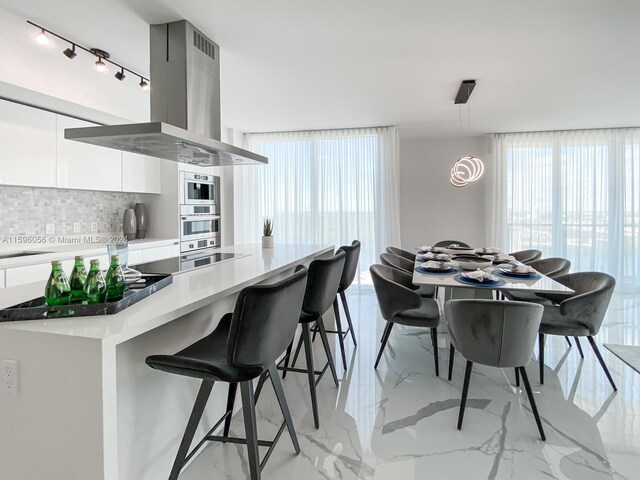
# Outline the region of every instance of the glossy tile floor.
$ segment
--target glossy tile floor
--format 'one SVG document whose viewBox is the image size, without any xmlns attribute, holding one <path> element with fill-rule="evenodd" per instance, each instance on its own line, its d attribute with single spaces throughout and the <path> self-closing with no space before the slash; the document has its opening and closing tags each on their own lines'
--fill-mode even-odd
<svg viewBox="0 0 640 480">
<path fill-rule="evenodd" d="M 264 479 L 365 479 L 386 480 L 427 479 L 640 479 L 640 375 L 602 347 L 603 342 L 640 346 L 640 296 L 615 295 L 597 342 L 620 390 L 614 394 L 586 341 L 584 361 L 575 348 L 567 349 L 563 338 L 548 338 L 546 352 L 545 386 L 538 385 L 538 364 L 534 359 L 527 368 L 548 440 L 540 441 L 524 390 L 514 387 L 513 372 L 475 365 L 462 432 L 455 429 L 465 361 L 457 355 L 452 383 L 446 380 L 448 343 L 445 333 L 440 333 L 440 377 L 435 377 L 429 331 L 415 328 L 395 327 L 377 372 L 373 366 L 384 322 L 378 312 L 373 288 L 352 286 L 349 301 L 357 332 L 358 348 L 347 342 L 348 367 L 336 389 L 327 371 L 318 388 L 321 429 L 314 429 L 306 376 L 290 373 L 284 382 L 302 450 L 297 457 L 285 431 L 262 475 Z M 210 444 L 183 472 L 180 480 L 229 479 L 249 478 L 244 445 Z M 261 439 L 271 439 L 282 419 L 271 386 L 264 389 L 258 404 L 258 431 Z M 245 436 L 241 413 L 233 418 L 232 435 Z M 315 341 L 317 365 L 324 359 L 319 338 Z"/>
</svg>

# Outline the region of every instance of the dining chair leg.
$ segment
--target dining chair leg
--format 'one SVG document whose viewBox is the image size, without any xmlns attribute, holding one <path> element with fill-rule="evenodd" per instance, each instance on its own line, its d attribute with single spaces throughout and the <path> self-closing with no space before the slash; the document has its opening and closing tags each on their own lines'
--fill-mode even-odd
<svg viewBox="0 0 640 480">
<path fill-rule="evenodd" d="M 527 375 L 524 367 L 517 367 L 520 371 L 525 388 L 537 426 L 542 440 L 545 441 L 546 439 L 542 424 L 539 415 L 536 404 L 534 398 Z"/>
<path fill-rule="evenodd" d="M 572 347 L 572 345 L 568 336 L 566 336 L 564 337 L 567 343 L 570 348 Z"/>
<path fill-rule="evenodd" d="M 241 382 L 240 388 L 241 392 L 242 404 L 245 427 L 247 450 L 249 462 L 251 480 L 260 480 L 260 468 L 257 433 L 257 425 L 255 411 L 255 407 L 253 385 L 252 381 Z"/>
<path fill-rule="evenodd" d="M 518 367 L 516 367 L 515 370 L 515 379 L 516 387 L 519 387 L 520 385 L 520 377 Z"/>
<path fill-rule="evenodd" d="M 584 358 L 584 356 L 582 348 L 578 337 L 574 337 L 575 342 L 579 352 L 581 358 Z"/>
<path fill-rule="evenodd" d="M 184 463 L 194 436 L 196 432 L 214 384 L 213 381 L 204 380 L 201 385 L 198 393 L 184 433 L 171 471 L 169 476 L 169 480 L 177 480 Z"/>
<path fill-rule="evenodd" d="M 458 421 L 458 425 L 457 426 L 458 430 L 461 430 L 468 393 L 469 388 L 469 384 L 472 371 L 473 363 L 467 360 L 466 367 L 461 400 L 460 405 Z"/>
<path fill-rule="evenodd" d="M 434 354 L 435 372 L 437 377 L 439 377 L 439 357 L 438 353 L 437 334 L 437 328 L 431 328 L 431 336 Z"/>
<path fill-rule="evenodd" d="M 340 295 L 343 307 L 351 335 L 354 345 L 357 346 L 357 343 L 351 317 L 350 312 L 346 298 L 346 294 L 343 290 Z"/>
<path fill-rule="evenodd" d="M 343 366 L 343 370 L 347 370 L 346 354 L 345 353 L 344 339 L 340 317 L 339 308 L 338 304 L 337 295 L 333 303 L 335 318 L 339 341 Z"/>
<path fill-rule="evenodd" d="M 274 391 L 290 435 L 296 454 L 300 454 L 300 448 L 295 429 L 288 406 L 281 381 L 278 375 L 276 364 L 274 364 L 269 367 L 269 374 Z"/>
<path fill-rule="evenodd" d="M 606 375 L 614 391 L 617 391 L 617 388 L 613 380 L 608 368 L 605 363 L 597 346 L 593 337 L 589 335 L 587 338 L 596 356 Z"/>
<path fill-rule="evenodd" d="M 543 333 L 539 333 L 539 355 L 538 359 L 539 363 L 539 376 L 540 384 L 543 385 L 544 383 L 544 352 L 545 336 Z"/>
<path fill-rule="evenodd" d="M 294 339 L 292 338 L 291 342 L 287 348 L 284 361 L 284 368 L 282 373 L 282 377 L 283 379 L 286 377 L 287 371 L 291 357 L 292 350 L 293 346 L 293 343 Z"/>
<path fill-rule="evenodd" d="M 311 339 L 310 334 L 309 324 L 307 323 L 302 324 L 302 336 L 304 345 L 306 360 L 306 364 L 312 407 L 315 428 L 319 430 L 319 417 L 317 400 L 314 365 Z"/>
<path fill-rule="evenodd" d="M 374 369 L 376 369 L 378 365 L 390 335 L 393 326 L 393 322 L 388 322 L 387 326 L 386 326 L 383 334 L 381 346 L 374 365 Z"/>
<path fill-rule="evenodd" d="M 452 379 L 453 367 L 454 365 L 455 349 L 453 345 L 454 344 L 450 344 L 449 355 L 448 376 L 448 380 L 451 381 Z"/>
<path fill-rule="evenodd" d="M 334 381 L 335 386 L 338 387 L 339 385 L 336 369 L 333 357 L 331 352 L 330 345 L 328 339 L 327 334 L 322 318 L 320 318 L 316 323 L 318 328 L 327 358 L 329 365 Z"/>
<path fill-rule="evenodd" d="M 229 383 L 228 396 L 227 401 L 226 412 L 230 412 L 226 418 L 224 426 L 224 431 L 223 435 L 226 437 L 229 436 L 229 432 L 232 418 L 236 395 L 238 384 L 236 383 Z"/>
</svg>

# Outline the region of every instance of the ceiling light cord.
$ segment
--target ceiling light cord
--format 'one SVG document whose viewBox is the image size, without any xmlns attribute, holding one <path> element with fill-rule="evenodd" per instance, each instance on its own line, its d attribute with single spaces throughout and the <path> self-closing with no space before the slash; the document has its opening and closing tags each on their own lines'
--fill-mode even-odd
<svg viewBox="0 0 640 480">
<path fill-rule="evenodd" d="M 72 48 L 67 48 L 62 52 L 70 59 L 74 59 L 77 55 L 76 48 L 84 51 L 98 58 L 95 64 L 96 69 L 101 72 L 106 71 L 107 63 L 117 67 L 120 71 L 116 73 L 115 77 L 122 82 L 126 76 L 124 72 L 128 72 L 134 77 L 140 78 L 139 86 L 144 90 L 149 90 L 150 86 L 150 79 L 114 61 L 109 59 L 109 54 L 103 50 L 85 47 L 31 21 L 27 19 L 27 23 L 41 30 L 36 36 L 36 42 L 41 45 L 48 45 L 50 42 L 47 33 L 70 44 Z"/>
</svg>

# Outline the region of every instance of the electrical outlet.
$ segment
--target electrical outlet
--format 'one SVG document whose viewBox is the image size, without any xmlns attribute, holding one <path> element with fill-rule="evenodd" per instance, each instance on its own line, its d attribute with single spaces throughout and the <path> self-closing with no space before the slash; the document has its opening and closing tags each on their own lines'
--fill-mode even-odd
<svg viewBox="0 0 640 480">
<path fill-rule="evenodd" d="M 4 359 L 0 363 L 0 389 L 4 395 L 13 396 L 17 396 L 19 389 L 19 363 L 15 360 Z"/>
<path fill-rule="evenodd" d="M 98 222 L 91 222 L 91 232 L 94 233 L 98 231 Z"/>
<path fill-rule="evenodd" d="M 46 234 L 49 235 L 53 235 L 55 231 L 55 227 L 53 223 L 47 223 L 46 226 Z"/>
<path fill-rule="evenodd" d="M 79 222 L 74 222 L 73 225 L 73 233 L 80 233 L 81 231 L 81 223 Z"/>
</svg>

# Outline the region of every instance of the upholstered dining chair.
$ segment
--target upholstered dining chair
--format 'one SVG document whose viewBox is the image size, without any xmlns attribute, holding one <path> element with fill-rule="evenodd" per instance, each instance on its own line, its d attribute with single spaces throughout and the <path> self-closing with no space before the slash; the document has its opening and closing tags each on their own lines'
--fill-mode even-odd
<svg viewBox="0 0 640 480">
<path fill-rule="evenodd" d="M 434 246 L 435 247 L 447 247 L 452 244 L 456 244 L 460 246 L 460 247 L 471 248 L 467 243 L 461 241 L 453 240 L 445 240 L 437 242 Z"/>
<path fill-rule="evenodd" d="M 399 269 L 411 275 L 413 275 L 414 262 L 411 261 L 403 257 L 389 253 L 382 253 L 380 256 L 381 263 L 384 265 Z M 415 285 L 411 288 L 424 297 L 430 298 L 434 298 L 436 293 L 436 287 L 425 285 L 417 286 Z"/>
<path fill-rule="evenodd" d="M 540 259 L 543 253 L 539 250 L 533 249 L 529 249 L 527 250 L 523 250 L 510 253 L 508 254 L 514 257 L 518 261 L 524 264 L 528 264 L 533 261 Z"/>
<path fill-rule="evenodd" d="M 566 259 L 557 257 L 534 260 L 528 265 L 538 272 L 550 278 L 554 278 L 569 273 L 571 265 L 570 261 Z M 522 291 L 507 291 L 503 292 L 503 295 L 510 300 L 526 301 L 530 301 L 538 303 L 547 303 L 550 301 L 533 293 L 524 290 Z"/>
<path fill-rule="evenodd" d="M 387 252 L 407 259 L 411 261 L 411 262 L 415 262 L 416 258 L 416 254 L 413 253 L 403 249 L 396 247 L 390 246 L 386 248 Z"/>
<path fill-rule="evenodd" d="M 462 426 L 472 369 L 474 363 L 501 368 L 515 368 L 521 376 L 541 438 L 545 441 L 545 435 L 534 398 L 524 366 L 530 362 L 535 343 L 536 335 L 540 325 L 543 309 L 541 305 L 522 302 L 507 302 L 495 300 L 469 299 L 448 300 L 445 305 L 445 310 L 452 347 L 457 350 L 467 359 L 457 427 L 460 431 Z"/>
<path fill-rule="evenodd" d="M 596 272 L 576 272 L 553 278 L 554 280 L 570 288 L 576 292 L 569 296 L 558 294 L 538 294 L 554 303 L 544 306 L 544 312 L 539 332 L 539 357 L 540 383 L 544 384 L 544 348 L 546 335 L 574 336 L 582 357 L 583 353 L 578 338 L 583 336 L 587 338 L 613 390 L 618 391 L 616 386 L 597 346 L 593 337 L 599 332 L 615 287 L 615 279 L 606 273 Z"/>
<path fill-rule="evenodd" d="M 433 349 L 436 376 L 439 376 L 439 364 L 437 338 L 437 328 L 440 322 L 440 314 L 437 302 L 431 298 L 421 297 L 414 289 L 411 275 L 398 269 L 384 265 L 374 264 L 370 268 L 373 283 L 380 310 L 384 319 L 388 322 L 383 332 L 381 345 L 373 368 L 377 368 L 391 333 L 394 324 L 430 328 Z"/>
</svg>

